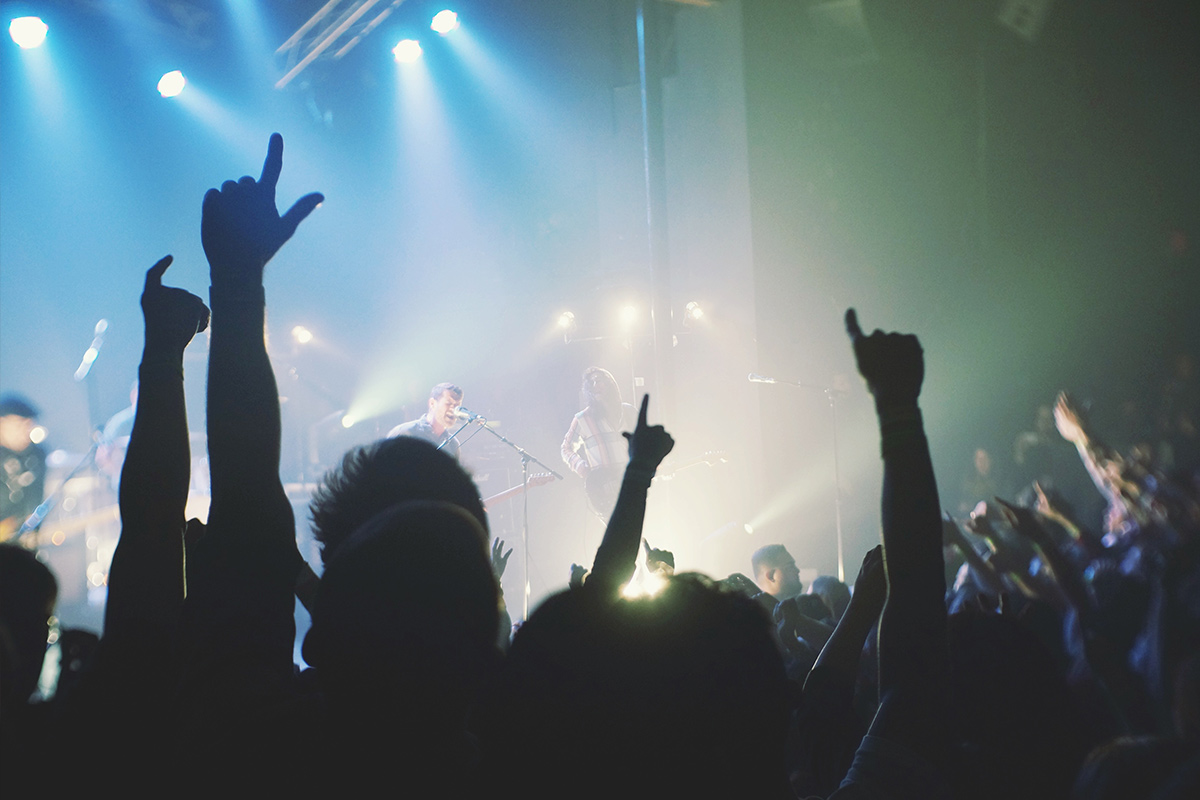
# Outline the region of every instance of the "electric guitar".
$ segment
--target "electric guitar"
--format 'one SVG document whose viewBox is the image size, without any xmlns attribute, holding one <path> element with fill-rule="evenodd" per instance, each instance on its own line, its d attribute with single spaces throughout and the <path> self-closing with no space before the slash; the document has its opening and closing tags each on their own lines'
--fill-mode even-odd
<svg viewBox="0 0 1200 800">
<path fill-rule="evenodd" d="M 489 497 L 482 501 L 485 510 L 489 510 L 494 506 L 504 501 L 523 493 L 526 489 L 544 485 L 554 481 L 556 477 L 549 473 L 536 473 L 529 476 L 527 484 L 519 484 Z"/>
</svg>

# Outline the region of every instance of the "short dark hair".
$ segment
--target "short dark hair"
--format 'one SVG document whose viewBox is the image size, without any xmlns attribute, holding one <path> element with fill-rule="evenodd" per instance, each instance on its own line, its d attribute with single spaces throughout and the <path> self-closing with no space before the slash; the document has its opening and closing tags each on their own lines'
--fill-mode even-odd
<svg viewBox="0 0 1200 800">
<path fill-rule="evenodd" d="M 366 677 L 372 684 L 369 694 L 381 692 L 389 685 L 401 694 L 412 693 L 416 684 L 428 691 L 431 680 L 462 688 L 480 679 L 489 663 L 498 661 L 499 592 L 489 558 L 486 532 L 475 517 L 458 505 L 439 501 L 416 501 L 397 504 L 372 517 L 341 545 L 329 562 L 318 588 L 312 614 L 313 624 L 304 645 L 305 657 L 340 686 L 324 685 L 364 702 L 358 679 Z M 453 576 L 453 585 L 447 585 L 447 576 Z M 401 674 L 413 680 L 399 681 Z"/>
<path fill-rule="evenodd" d="M 782 544 L 771 544 L 759 548 L 751 555 L 751 562 L 753 577 L 757 581 L 763 571 L 780 566 L 786 562 L 791 556 Z"/>
<path fill-rule="evenodd" d="M 521 777 L 530 796 L 542 796 L 599 762 L 607 766 L 589 787 L 596 796 L 607 796 L 629 780 L 646 780 L 642 787 L 647 795 L 677 791 L 682 796 L 774 796 L 785 783 L 784 746 L 788 723 L 788 688 L 782 660 L 771 636 L 771 622 L 756 602 L 738 594 L 724 592 L 703 576 L 686 573 L 671 577 L 657 597 L 618 601 L 589 591 L 588 585 L 549 597 L 516 633 L 508 661 L 503 712 L 513 720 L 505 745 L 534 759 Z"/>
<path fill-rule="evenodd" d="M 39 415 L 38 411 L 27 398 L 15 393 L 10 393 L 0 396 L 0 416 L 7 416 L 12 415 L 32 419 L 36 419 Z"/>
<path fill-rule="evenodd" d="M 461 506 L 479 522 L 487 540 L 488 523 L 477 486 L 456 459 L 425 440 L 416 437 L 400 436 L 353 448 L 345 454 L 340 465 L 329 471 L 313 496 L 309 508 L 314 535 L 322 544 L 322 562 L 328 562 L 336 549 L 360 527 L 380 512 L 396 504 L 416 500 L 438 500 Z"/>
<path fill-rule="evenodd" d="M 464 394 L 463 390 L 458 386 L 452 383 L 444 382 L 436 385 L 431 389 L 430 398 L 436 401 L 440 399 L 443 394 L 449 392 L 456 400 L 461 401 Z"/>
</svg>

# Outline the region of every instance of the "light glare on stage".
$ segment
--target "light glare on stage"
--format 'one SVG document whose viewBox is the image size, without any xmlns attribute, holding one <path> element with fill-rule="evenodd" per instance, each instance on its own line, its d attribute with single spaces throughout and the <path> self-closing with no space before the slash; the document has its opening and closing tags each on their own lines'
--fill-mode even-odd
<svg viewBox="0 0 1200 800">
<path fill-rule="evenodd" d="M 9 28 L 10 37 L 21 49 L 29 49 L 39 47 L 44 41 L 48 31 L 48 26 L 39 18 L 35 16 L 14 18 L 11 22 Z"/>
<path fill-rule="evenodd" d="M 638 321 L 638 309 L 633 305 L 624 305 L 619 312 L 619 319 L 622 326 L 626 328 L 632 327 Z"/>
<path fill-rule="evenodd" d="M 460 27 L 456 12 L 447 9 L 439 12 L 433 17 L 431 24 L 431 29 L 443 36 Z"/>
<path fill-rule="evenodd" d="M 564 311 L 558 316 L 557 325 L 561 330 L 569 332 L 574 330 L 577 327 L 576 318 L 573 312 L 569 311 Z"/>
<path fill-rule="evenodd" d="M 398 42 L 392 51 L 397 63 L 411 63 L 416 61 L 421 55 L 423 51 L 418 41 L 411 39 L 405 39 Z"/>
<path fill-rule="evenodd" d="M 348 414 L 342 417 L 341 422 L 342 427 L 348 429 L 352 427 L 358 421 Z"/>
<path fill-rule="evenodd" d="M 291 332 L 294 339 L 297 343 L 302 345 L 310 342 L 313 340 L 314 336 L 311 331 L 303 326 L 298 325 L 293 328 Z"/>
<path fill-rule="evenodd" d="M 704 312 L 701 306 L 695 301 L 690 301 L 685 308 L 685 314 L 687 318 L 693 321 L 698 321 L 704 316 Z"/>
<path fill-rule="evenodd" d="M 157 89 L 163 98 L 178 96 L 183 90 L 186 84 L 186 79 L 180 70 L 174 70 L 164 74 L 160 79 L 157 85 Z"/>
</svg>

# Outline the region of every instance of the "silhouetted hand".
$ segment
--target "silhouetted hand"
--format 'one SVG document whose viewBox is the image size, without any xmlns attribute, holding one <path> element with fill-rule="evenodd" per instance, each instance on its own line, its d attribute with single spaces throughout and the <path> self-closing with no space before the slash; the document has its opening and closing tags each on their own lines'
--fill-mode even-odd
<svg viewBox="0 0 1200 800">
<path fill-rule="evenodd" d="M 569 586 L 572 588 L 577 588 L 581 587 L 588 572 L 587 568 L 573 562 L 570 566 Z"/>
<path fill-rule="evenodd" d="M 742 593 L 748 597 L 752 597 L 762 592 L 760 588 L 749 578 L 741 573 L 733 573 L 719 583 L 726 589 Z"/>
<path fill-rule="evenodd" d="M 661 425 L 649 426 L 647 422 L 647 414 L 649 399 L 649 394 L 643 396 L 636 426 L 632 434 L 627 432 L 621 433 L 629 441 L 629 457 L 631 463 L 635 462 L 652 470 L 656 468 L 674 447 L 674 440 Z"/>
<path fill-rule="evenodd" d="M 877 329 L 869 336 L 864 335 L 859 325 L 854 309 L 848 309 L 845 316 L 846 329 L 852 341 L 858 368 L 875 400 L 877 408 L 915 405 L 921 389 L 924 375 L 923 351 L 915 335 L 894 333 L 886 334 Z"/>
<path fill-rule="evenodd" d="M 646 556 L 646 568 L 651 572 L 663 570 L 669 574 L 673 574 L 675 566 L 675 560 L 672 552 L 651 547 L 647 540 L 643 539 L 643 546 Z"/>
<path fill-rule="evenodd" d="M 507 553 L 503 553 L 504 546 L 505 542 L 496 537 L 493 542 L 491 552 L 491 561 L 493 572 L 498 583 L 500 581 L 505 571 L 509 558 L 513 552 L 513 548 L 509 548 Z"/>
<path fill-rule="evenodd" d="M 205 330 L 209 321 L 209 310 L 200 298 L 182 289 L 163 286 L 162 277 L 173 261 L 173 256 L 167 255 L 152 266 L 147 272 L 141 302 L 145 323 L 147 344 L 152 346 L 156 343 L 181 354 L 196 334 Z"/>
<path fill-rule="evenodd" d="M 319 193 L 311 193 L 301 198 L 281 217 L 277 211 L 275 193 L 282 165 L 283 139 L 276 132 L 270 138 L 267 154 L 259 181 L 245 175 L 238 181 L 225 181 L 220 190 L 210 189 L 205 195 L 202 207 L 201 239 L 204 250 L 210 264 L 212 283 L 261 283 L 263 267 L 293 234 L 298 226 L 325 198 Z"/>
<path fill-rule="evenodd" d="M 1027 508 L 1011 504 L 996 496 L 995 501 L 1000 505 L 1002 513 L 1013 530 L 1035 544 L 1050 543 L 1050 537 L 1034 512 Z"/>
<path fill-rule="evenodd" d="M 882 545 L 877 545 L 865 554 L 853 587 L 853 596 L 869 603 L 869 607 L 882 608 L 887 595 L 887 585 L 883 559 Z"/>
<path fill-rule="evenodd" d="M 980 501 L 973 510 L 965 526 L 970 532 L 989 540 L 995 540 L 999 536 L 992 523 L 992 509 L 986 501 Z"/>
</svg>

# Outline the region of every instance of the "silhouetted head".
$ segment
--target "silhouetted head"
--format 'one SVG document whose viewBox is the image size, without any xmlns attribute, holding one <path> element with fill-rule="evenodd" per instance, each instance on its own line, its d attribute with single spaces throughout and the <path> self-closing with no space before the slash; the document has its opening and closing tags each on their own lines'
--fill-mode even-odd
<svg viewBox="0 0 1200 800">
<path fill-rule="evenodd" d="M 506 669 L 511 738 L 506 741 L 523 762 L 519 787 L 533 797 L 561 796 L 566 785 L 584 797 L 614 797 L 634 791 L 638 796 L 775 797 L 787 792 L 783 755 L 788 717 L 787 685 L 782 662 L 772 638 L 770 622 L 757 603 L 741 595 L 723 592 L 702 575 L 674 575 L 658 596 L 628 600 L 607 598 L 584 587 L 550 597 L 516 634 Z"/>
<path fill-rule="evenodd" d="M 3 703 L 25 703 L 36 689 L 47 647 L 49 623 L 57 597 L 57 583 L 51 571 L 28 550 L 14 544 L 4 543 L 0 545 L 0 690 L 3 694 Z"/>
<path fill-rule="evenodd" d="M 803 591 L 803 585 L 799 578 L 799 572 L 795 560 L 783 545 L 774 544 L 761 547 L 752 554 L 751 563 L 755 582 L 762 591 L 780 600 L 797 596 Z"/>
<path fill-rule="evenodd" d="M 339 546 L 328 562 L 314 601 L 312 627 L 304 642 L 304 659 L 317 668 L 322 686 L 332 703 L 375 705 L 380 711 L 397 706 L 462 717 L 472 690 L 497 660 L 498 589 L 490 564 L 485 532 L 476 518 L 457 505 L 435 501 L 416 501 L 393 506 L 372 518 Z"/>
<path fill-rule="evenodd" d="M 472 515 L 479 524 L 482 544 L 487 545 L 487 519 L 476 485 L 456 459 L 424 440 L 414 437 L 396 437 L 353 448 L 347 452 L 339 466 L 329 472 L 314 494 L 310 507 L 314 535 L 322 545 L 322 559 L 327 564 L 339 547 L 352 533 L 377 514 L 399 503 L 422 500 L 437 500 L 460 506 Z"/>
<path fill-rule="evenodd" d="M 815 578 L 809 587 L 809 593 L 818 596 L 828 610 L 830 617 L 835 624 L 839 621 L 849 603 L 851 596 L 850 590 L 844 583 L 833 576 L 824 575 Z"/>
</svg>

